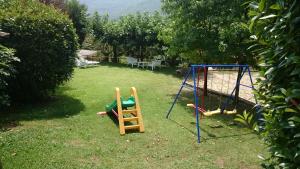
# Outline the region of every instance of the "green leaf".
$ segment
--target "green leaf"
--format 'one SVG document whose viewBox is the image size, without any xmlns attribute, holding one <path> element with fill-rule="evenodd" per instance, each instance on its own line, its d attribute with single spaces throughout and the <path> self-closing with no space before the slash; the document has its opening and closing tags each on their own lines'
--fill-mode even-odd
<svg viewBox="0 0 300 169">
<path fill-rule="evenodd" d="M 254 1 L 250 3 L 249 6 L 250 8 L 254 9 L 258 9 L 259 7 L 257 3 L 257 2 Z"/>
<path fill-rule="evenodd" d="M 264 75 L 266 76 L 267 75 L 271 73 L 272 71 L 273 73 L 274 67 L 272 67 L 270 68 L 266 71 Z"/>
<path fill-rule="evenodd" d="M 294 135 L 294 138 L 299 138 L 300 137 L 300 133 L 296 133 L 298 134 Z"/>
<path fill-rule="evenodd" d="M 294 75 L 299 75 L 300 73 L 300 68 L 293 70 L 291 74 L 289 74 L 293 76 Z"/>
<path fill-rule="evenodd" d="M 282 7 L 278 4 L 274 4 L 272 5 L 268 8 L 275 10 L 280 10 L 281 8 Z"/>
<path fill-rule="evenodd" d="M 273 14 L 272 14 L 259 18 L 261 20 L 272 18 L 277 17 L 277 15 Z"/>
<path fill-rule="evenodd" d="M 280 88 L 280 90 L 285 96 L 287 93 L 286 89 L 282 88 Z"/>
<path fill-rule="evenodd" d="M 297 112 L 297 111 L 291 108 L 287 108 L 283 111 L 288 112 Z"/>
<path fill-rule="evenodd" d="M 258 16 L 254 16 L 251 20 L 249 27 L 249 29 L 252 33 L 254 25 L 256 21 L 258 18 Z"/>
<path fill-rule="evenodd" d="M 265 6 L 266 0 L 260 0 L 258 8 L 260 12 L 261 11 L 262 12 L 264 10 Z"/>
<path fill-rule="evenodd" d="M 266 160 L 265 159 L 262 155 L 257 155 L 258 158 L 262 160 Z"/>
<path fill-rule="evenodd" d="M 245 124 L 243 125 L 248 126 L 247 122 L 243 119 L 237 118 L 235 118 L 234 121 L 239 122 L 242 124 Z"/>
<path fill-rule="evenodd" d="M 289 120 L 294 121 L 300 123 L 300 117 L 294 116 L 288 119 Z"/>
<path fill-rule="evenodd" d="M 286 156 L 278 152 L 276 152 L 273 154 L 277 157 L 286 158 Z"/>
</svg>

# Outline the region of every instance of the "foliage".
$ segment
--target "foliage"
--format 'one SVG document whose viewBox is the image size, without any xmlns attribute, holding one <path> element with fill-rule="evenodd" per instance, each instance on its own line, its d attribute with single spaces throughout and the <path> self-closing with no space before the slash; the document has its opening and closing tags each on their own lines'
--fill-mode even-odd
<svg viewBox="0 0 300 169">
<path fill-rule="evenodd" d="M 100 16 L 98 12 L 95 12 L 91 19 L 92 33 L 95 37 L 96 39 L 103 40 L 105 32 L 105 26 L 108 22 L 108 17 L 109 17 L 108 15 Z"/>
<path fill-rule="evenodd" d="M 296 168 L 300 166 L 300 90 L 300 36 L 300 0 L 261 0 L 259 1 L 252 1 L 249 5 L 250 9 L 249 14 L 251 18 L 251 22 L 249 26 L 253 34 L 252 37 L 257 43 L 249 48 L 258 53 L 259 57 L 262 78 L 258 80 L 259 84 L 257 95 L 262 106 L 265 118 L 265 128 L 263 136 L 269 147 L 271 157 L 263 167 L 270 168 Z"/>
<path fill-rule="evenodd" d="M 81 46 L 82 44 L 88 31 L 88 21 L 87 17 L 88 17 L 87 11 L 87 7 L 85 5 L 81 4 L 80 4 L 78 0 L 69 0 L 67 1 L 66 10 L 69 16 L 72 21 L 75 28 L 76 28 L 76 32 L 79 38 L 78 41 Z"/>
<path fill-rule="evenodd" d="M 65 10 L 66 5 L 66 1 L 68 0 L 39 0 L 39 1 L 48 5 L 52 5 L 57 8 L 63 10 Z"/>
<path fill-rule="evenodd" d="M 158 53 L 162 46 L 162 42 L 158 40 L 157 35 L 158 37 L 159 30 L 162 29 L 163 21 L 162 16 L 157 12 L 153 15 L 152 15 L 148 13 L 137 13 L 134 15 L 128 15 L 120 18 L 120 24 L 124 33 L 124 40 L 123 45 L 126 50 L 130 53 L 134 54 L 134 51 L 139 51 L 139 58 L 143 59 L 145 54 L 144 51 L 148 50 L 151 48 L 157 51 Z"/>
<path fill-rule="evenodd" d="M 235 121 L 242 124 L 243 125 L 251 129 L 252 130 L 258 131 L 257 119 L 256 121 L 254 114 L 246 111 L 246 110 L 241 114 L 237 114 L 234 120 Z"/>
<path fill-rule="evenodd" d="M 249 31 L 244 27 L 245 17 L 244 10 L 241 6 L 242 2 L 238 0 L 229 1 L 225 0 L 163 0 L 163 11 L 167 14 L 168 20 L 167 27 L 161 31 L 160 38 L 169 45 L 168 54 L 171 56 L 175 56 L 179 55 L 190 60 L 191 62 L 214 63 L 237 63 L 235 62 L 243 63 L 254 58 L 252 56 L 247 50 L 246 40 L 248 39 L 247 35 Z"/>
<path fill-rule="evenodd" d="M 18 58 L 14 57 L 14 52 L 16 52 L 12 49 L 7 48 L 1 45 L 0 46 L 0 108 L 3 106 L 8 106 L 10 103 L 8 94 L 7 89 L 7 81 L 8 77 L 12 76 L 12 75 L 14 71 L 13 62 L 15 62 L 19 61 Z"/>
<path fill-rule="evenodd" d="M 14 64 L 14 65 L 17 72 L 15 77 L 8 80 L 9 85 L 8 85 L 11 98 L 15 100 L 19 99 L 23 100 L 28 99 L 35 100 L 41 97 L 46 96 L 58 86 L 71 77 L 75 63 L 75 59 L 77 47 L 77 37 L 71 21 L 64 15 L 52 7 L 47 6 L 41 3 L 34 1 L 5 0 L 0 2 L 0 27 L 6 32 L 10 32 L 10 37 L 2 41 L 3 44 L 16 50 L 16 55 L 22 62 Z"/>
<path fill-rule="evenodd" d="M 116 62 L 116 59 L 123 51 L 126 55 L 137 56 L 142 59 L 145 58 L 145 55 L 150 56 L 157 54 L 162 53 L 162 49 L 163 43 L 157 38 L 159 31 L 162 27 L 163 23 L 163 19 L 161 15 L 157 12 L 153 15 L 146 13 L 136 13 L 135 15 L 131 14 L 126 16 L 121 17 L 119 20 L 108 20 L 108 15 L 101 16 L 97 13 L 94 14 L 92 20 L 92 31 L 96 39 L 102 42 L 111 46 L 113 55 Z"/>
</svg>

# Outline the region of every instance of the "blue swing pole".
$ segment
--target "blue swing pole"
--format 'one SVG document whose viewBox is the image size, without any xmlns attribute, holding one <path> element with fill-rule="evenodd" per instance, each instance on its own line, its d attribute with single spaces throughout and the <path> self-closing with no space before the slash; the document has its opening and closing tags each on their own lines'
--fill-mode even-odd
<svg viewBox="0 0 300 169">
<path fill-rule="evenodd" d="M 199 121 L 199 117 L 198 102 L 198 98 L 196 86 L 196 72 L 195 68 L 197 67 L 192 66 L 192 71 L 194 86 L 194 95 L 195 105 L 196 117 L 196 121 L 197 135 L 198 143 L 200 143 L 200 132 Z"/>
<path fill-rule="evenodd" d="M 250 68 L 248 66 L 248 72 L 251 84 L 251 85 L 252 90 L 254 90 L 254 88 L 255 90 L 253 81 Z M 255 102 L 257 105 L 257 100 L 255 95 L 254 96 Z"/>
<path fill-rule="evenodd" d="M 184 86 L 186 86 L 186 82 L 192 70 L 192 68 L 189 68 L 188 72 L 185 77 L 184 81 L 183 81 L 181 86 L 172 104 L 172 105 L 169 110 L 166 116 L 167 120 L 168 119 L 173 108 L 177 101 Z"/>
<path fill-rule="evenodd" d="M 258 103 L 257 99 L 254 93 L 255 105 L 256 103 L 255 107 L 257 116 L 256 120 L 258 121 L 259 131 L 263 130 L 264 120 L 263 122 L 262 118 L 263 120 L 262 113 L 259 111 L 261 107 L 260 106 Z M 254 85 L 252 77 L 250 68 L 248 66 L 248 73 L 249 75 L 252 88 L 253 92 L 255 88 L 254 89 Z"/>
</svg>

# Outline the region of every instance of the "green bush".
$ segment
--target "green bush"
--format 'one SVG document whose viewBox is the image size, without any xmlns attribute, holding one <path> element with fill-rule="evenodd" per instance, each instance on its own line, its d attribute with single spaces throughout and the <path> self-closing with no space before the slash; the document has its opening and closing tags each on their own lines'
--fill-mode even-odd
<svg viewBox="0 0 300 169">
<path fill-rule="evenodd" d="M 4 106 L 8 106 L 10 104 L 7 89 L 7 79 L 12 75 L 14 71 L 13 64 L 14 62 L 18 61 L 18 58 L 14 57 L 14 50 L 7 48 L 1 45 L 0 46 L 0 108 Z"/>
<path fill-rule="evenodd" d="M 78 46 L 76 33 L 71 21 L 69 20 L 67 16 L 51 7 L 33 0 L 2 0 L 0 3 L 0 26 L 3 31 L 10 33 L 10 37 L 4 40 L 3 42 L 6 46 L 16 49 L 16 57 L 20 58 L 21 62 L 17 64 L 15 64 L 17 73 L 16 76 L 8 81 L 9 85 L 9 93 L 12 99 L 17 100 L 34 100 L 47 96 L 51 92 L 59 85 L 71 77 L 75 63 L 76 51 Z"/>
<path fill-rule="evenodd" d="M 259 54 L 261 73 L 263 77 L 258 82 L 259 85 L 257 95 L 262 107 L 261 111 L 264 113 L 265 121 L 265 128 L 263 132 L 264 139 L 269 147 L 271 158 L 267 158 L 264 168 L 299 168 L 300 164 L 300 35 L 300 0 L 260 0 L 251 2 L 249 6 L 251 7 L 249 14 L 251 18 L 250 28 L 253 34 L 252 38 L 256 40 L 256 44 L 250 47 Z"/>
</svg>

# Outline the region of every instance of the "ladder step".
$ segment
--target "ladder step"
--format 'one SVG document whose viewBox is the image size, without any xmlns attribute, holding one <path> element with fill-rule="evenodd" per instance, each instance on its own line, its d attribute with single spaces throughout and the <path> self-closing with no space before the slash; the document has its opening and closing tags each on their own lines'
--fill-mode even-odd
<svg viewBox="0 0 300 169">
<path fill-rule="evenodd" d="M 125 126 L 125 129 L 139 129 L 140 127 L 140 125 L 128 125 L 130 126 Z"/>
<path fill-rule="evenodd" d="M 122 114 L 130 113 L 128 114 L 132 113 L 136 113 L 136 109 L 131 109 L 133 110 L 125 110 L 121 111 L 124 113 Z"/>
<path fill-rule="evenodd" d="M 130 117 L 128 118 L 123 118 L 125 122 L 126 121 L 137 121 L 138 119 L 138 117 Z"/>
</svg>

